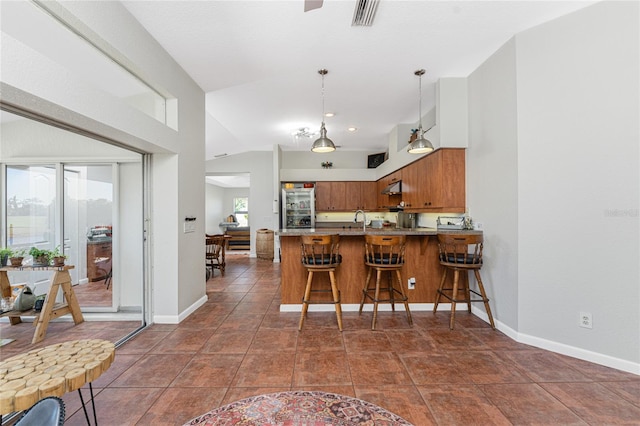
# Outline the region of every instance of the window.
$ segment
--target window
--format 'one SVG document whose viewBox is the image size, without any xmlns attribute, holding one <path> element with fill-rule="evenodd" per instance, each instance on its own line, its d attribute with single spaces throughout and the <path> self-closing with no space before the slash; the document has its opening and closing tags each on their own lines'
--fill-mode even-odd
<svg viewBox="0 0 640 426">
<path fill-rule="evenodd" d="M 240 224 L 238 226 L 244 227 L 249 226 L 248 219 L 248 197 L 239 197 L 234 199 L 234 216 L 236 217 L 236 221 Z"/>
</svg>

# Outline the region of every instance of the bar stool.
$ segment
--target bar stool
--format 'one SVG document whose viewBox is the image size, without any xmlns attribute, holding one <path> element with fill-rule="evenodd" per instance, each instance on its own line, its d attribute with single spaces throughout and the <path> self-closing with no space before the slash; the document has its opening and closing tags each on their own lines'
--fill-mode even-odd
<svg viewBox="0 0 640 426">
<path fill-rule="evenodd" d="M 496 329 L 484 287 L 479 272 L 482 266 L 483 236 L 478 234 L 451 234 L 438 234 L 440 263 L 444 268 L 433 311 L 436 312 L 441 296 L 443 296 L 451 301 L 450 329 L 454 330 L 456 303 L 467 303 L 468 312 L 471 313 L 471 302 L 483 302 L 492 328 Z M 473 271 L 477 281 L 479 293 L 470 289 L 467 275 L 460 285 L 460 271 Z M 454 270 L 453 287 L 444 288 L 444 284 L 449 270 Z M 460 290 L 464 291 L 464 298 L 458 298 Z M 471 293 L 481 298 L 471 300 Z"/>
<path fill-rule="evenodd" d="M 371 235 L 365 235 L 365 264 L 368 268 L 367 276 L 363 291 L 359 312 L 361 315 L 364 305 L 365 299 L 370 298 L 373 302 L 374 306 L 371 330 L 375 330 L 377 317 L 378 305 L 379 302 L 391 302 L 392 311 L 395 311 L 395 302 L 400 301 L 404 303 L 405 308 L 407 315 L 409 324 L 412 325 L 412 319 L 408 304 L 408 298 L 404 290 L 400 271 L 404 264 L 404 259 L 406 239 L 405 235 L 399 236 Z M 381 287 L 381 276 L 383 272 L 388 272 L 388 287 Z M 375 287 L 369 287 L 369 283 L 373 274 L 374 269 L 376 272 L 376 280 Z M 388 299 L 380 299 L 380 293 L 381 290 L 388 293 Z M 394 285 L 394 272 L 398 284 L 397 289 Z M 397 300 L 395 294 L 401 295 Z"/>
<path fill-rule="evenodd" d="M 307 282 L 306 284 L 300 321 L 298 330 L 302 329 L 308 309 L 309 303 L 334 303 L 337 320 L 339 330 L 342 331 L 342 315 L 340 301 L 340 296 L 335 275 L 336 267 L 341 263 L 342 258 L 339 252 L 339 235 L 301 235 L 301 262 L 308 272 Z M 330 280 L 331 289 L 318 289 L 312 290 L 313 272 L 328 272 Z M 310 299 L 312 292 L 332 292 L 333 302 Z"/>
</svg>

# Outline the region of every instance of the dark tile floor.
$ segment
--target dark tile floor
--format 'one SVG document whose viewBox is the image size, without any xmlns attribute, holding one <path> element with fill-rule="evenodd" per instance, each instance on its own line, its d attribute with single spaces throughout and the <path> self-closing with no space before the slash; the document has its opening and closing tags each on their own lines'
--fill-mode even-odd
<svg viewBox="0 0 640 426">
<path fill-rule="evenodd" d="M 344 313 L 344 333 L 337 330 L 334 313 L 310 313 L 302 332 L 297 331 L 299 313 L 279 313 L 279 265 L 245 256 L 231 256 L 224 278 L 217 272 L 207 284 L 209 301 L 179 325 L 154 325 L 117 349 L 115 362 L 107 372 L 94 382 L 98 419 L 101 425 L 179 425 L 218 406 L 252 395 L 288 390 L 321 390 L 357 397 L 379 405 L 401 416 L 416 425 L 587 425 L 640 424 L 640 377 L 514 342 L 471 314 L 458 313 L 454 332 L 448 329 L 448 313 L 414 312 L 414 327 L 408 326 L 404 311 L 380 312 L 377 331 L 370 331 L 371 314 Z M 67 407 L 67 425 L 86 425 L 77 392 L 64 396 Z M 72 330 L 66 326 L 76 339 L 83 332 L 107 338 L 114 331 L 100 323 L 86 323 Z M 50 338 L 57 339 L 55 328 Z"/>
</svg>

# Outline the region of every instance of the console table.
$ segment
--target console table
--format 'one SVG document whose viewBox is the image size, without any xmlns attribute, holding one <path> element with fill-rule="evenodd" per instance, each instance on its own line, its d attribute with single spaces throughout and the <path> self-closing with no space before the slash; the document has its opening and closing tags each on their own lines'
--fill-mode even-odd
<svg viewBox="0 0 640 426">
<path fill-rule="evenodd" d="M 50 290 L 47 293 L 41 312 L 37 312 L 33 310 L 21 311 L 14 310 L 0 314 L 0 317 L 9 317 L 12 326 L 21 322 L 21 316 L 35 316 L 34 322 L 36 326 L 32 342 L 34 344 L 44 340 L 50 320 L 66 314 L 71 314 L 76 325 L 84 321 L 83 316 L 72 286 L 69 270 L 74 269 L 74 265 L 66 265 L 61 267 L 35 267 L 31 266 L 17 267 L 13 267 L 9 266 L 0 268 L 0 288 L 2 297 L 12 297 L 11 288 L 7 273 L 8 272 L 52 271 Z M 62 289 L 64 302 L 60 304 L 55 303 L 56 297 L 60 288 Z"/>
</svg>

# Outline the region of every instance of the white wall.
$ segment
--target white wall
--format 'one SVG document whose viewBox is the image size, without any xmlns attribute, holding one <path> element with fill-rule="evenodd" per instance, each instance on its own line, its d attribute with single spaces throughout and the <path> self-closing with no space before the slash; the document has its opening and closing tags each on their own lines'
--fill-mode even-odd
<svg viewBox="0 0 640 426">
<path fill-rule="evenodd" d="M 153 286 L 152 309 L 155 322 L 177 322 L 206 300 L 203 263 L 204 249 L 202 238 L 204 231 L 204 94 L 182 69 L 118 2 L 47 2 L 47 6 L 54 10 L 78 32 L 133 68 L 138 75 L 167 97 L 178 99 L 168 103 L 177 107 L 177 130 L 162 124 L 123 101 L 76 78 L 63 67 L 29 46 L 27 42 L 2 32 L 2 93 L 4 101 L 142 151 L 153 153 L 151 177 L 151 231 L 150 235 Z M 18 8 L 31 7 L 24 14 L 3 4 L 2 20 L 22 19 L 26 26 L 30 20 L 29 14 L 42 13 L 28 2 L 10 2 Z M 185 216 L 196 216 L 196 232 L 187 234 L 181 232 Z"/>
<path fill-rule="evenodd" d="M 639 6 L 637 2 L 603 2 L 517 35 L 518 136 L 520 272 L 519 332 L 635 363 L 640 373 L 640 307 L 638 218 L 639 196 L 639 74 Z M 590 330 L 578 327 L 579 311 L 591 312 L 594 328 Z M 623 217 L 610 216 L 608 212 L 617 209 L 633 212 Z"/>
<path fill-rule="evenodd" d="M 227 217 L 228 213 L 225 216 L 225 206 L 223 205 L 224 193 L 224 188 L 206 182 L 205 186 L 206 190 L 205 195 L 206 200 L 205 211 L 206 220 L 205 229 L 207 234 L 216 234 L 220 233 L 219 223 Z"/>
<path fill-rule="evenodd" d="M 468 204 L 473 218 L 484 223 L 488 261 L 483 271 L 490 290 L 499 324 L 521 341 L 640 374 L 640 308 L 638 219 L 639 193 L 639 59 L 638 2 L 602 2 L 517 35 L 469 77 L 470 143 L 468 153 Z M 593 330 L 578 327 L 578 315 L 581 310 L 593 314 Z"/>
<path fill-rule="evenodd" d="M 517 113 L 515 55 L 515 42 L 513 38 L 468 77 L 469 97 L 469 146 L 467 152 L 467 206 L 472 219 L 483 224 L 485 241 L 485 261 L 482 272 L 484 284 L 491 300 L 490 305 L 494 316 L 505 325 L 514 330 L 518 330 L 518 192 L 517 188 L 518 176 Z"/>
<path fill-rule="evenodd" d="M 274 210 L 274 185 L 273 152 L 255 151 L 206 161 L 206 173 L 250 173 L 250 181 L 249 198 L 250 208 L 249 225 L 251 229 L 251 247 L 250 256 L 255 258 L 255 244 L 256 230 L 264 228 L 274 230 L 279 227 L 278 212 Z"/>
</svg>

